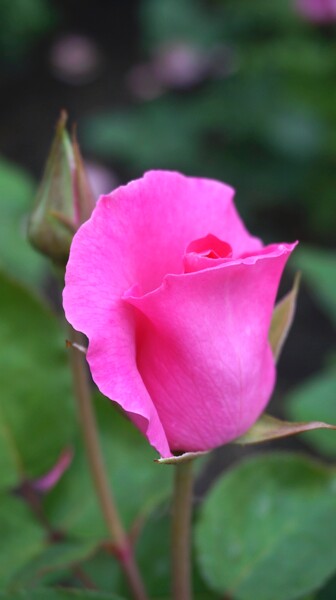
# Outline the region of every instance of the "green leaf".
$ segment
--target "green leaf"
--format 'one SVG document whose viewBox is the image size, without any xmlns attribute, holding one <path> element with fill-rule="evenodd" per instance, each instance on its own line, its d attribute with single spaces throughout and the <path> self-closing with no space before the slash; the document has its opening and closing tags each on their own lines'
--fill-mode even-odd
<svg viewBox="0 0 336 600">
<path fill-rule="evenodd" d="M 26 563 L 20 571 L 15 573 L 15 577 L 13 582 L 11 582 L 11 589 L 23 588 L 30 587 L 34 584 L 48 583 L 48 581 L 40 581 L 44 578 L 50 577 L 50 574 L 54 574 L 60 571 L 68 570 L 82 562 L 94 554 L 97 548 L 96 543 L 90 541 L 86 542 L 62 541 L 47 546 L 30 561 Z"/>
<path fill-rule="evenodd" d="M 23 478 L 40 476 L 51 469 L 64 447 L 71 441 L 75 426 L 70 377 L 68 370 L 64 339 L 62 328 L 51 312 L 26 290 L 0 273 L 0 310 L 2 317 L 0 324 L 0 390 L 0 486 L 15 486 Z"/>
<path fill-rule="evenodd" d="M 296 303 L 300 280 L 300 274 L 297 274 L 295 278 L 292 290 L 277 304 L 273 312 L 269 335 L 269 340 L 275 360 L 277 361 L 279 357 L 293 321 L 295 313 Z"/>
<path fill-rule="evenodd" d="M 154 462 L 156 454 L 147 441 L 129 421 L 117 412 L 109 400 L 99 395 L 96 400 L 98 420 L 104 458 L 119 509 L 126 526 L 130 526 L 134 520 L 148 514 L 169 492 L 171 488 L 172 469 L 162 467 Z M 46 510 L 55 527 L 63 529 L 79 539 L 87 538 L 99 540 L 108 536 L 102 519 L 88 468 L 84 450 L 79 440 L 75 458 L 71 466 L 58 485 L 48 496 L 46 503 Z"/>
<path fill-rule="evenodd" d="M 28 591 L 24 590 L 16 592 L 0 594 L 0 599 L 3 600 L 122 600 L 121 597 L 114 594 L 110 594 L 98 591 L 88 591 L 80 589 L 60 588 L 56 589 L 46 588 L 41 588 Z"/>
<path fill-rule="evenodd" d="M 18 168 L 1 159 L 0 167 L 1 209 L 0 232 L 0 249 L 1 265 L 10 273 L 29 284 L 40 281 L 42 275 L 46 267 L 46 261 L 34 250 L 30 247 L 26 239 L 26 225 L 29 212 L 31 208 L 34 191 L 34 184 L 27 174 Z"/>
<path fill-rule="evenodd" d="M 1 533 L 0 554 L 0 585 L 3 587 L 7 585 L 16 572 L 41 551 L 44 545 L 44 540 L 45 534 L 41 527 L 36 523 L 33 515 L 30 510 L 22 500 L 3 493 L 0 496 L 0 529 Z"/>
<path fill-rule="evenodd" d="M 306 381 L 287 395 L 284 400 L 287 412 L 291 418 L 298 419 L 310 419 L 319 418 L 331 422 L 336 423 L 336 367 L 331 367 Z M 306 440 L 319 451 L 331 457 L 336 457 L 336 435 L 332 432 L 313 431 L 306 434 Z"/>
<path fill-rule="evenodd" d="M 335 424 L 333 425 L 319 421 L 303 422 L 295 422 L 283 421 L 264 413 L 255 424 L 242 436 L 236 439 L 233 443 L 241 445 L 262 443 L 263 442 L 299 434 L 318 429 L 327 429 L 336 430 L 336 417 L 334 420 Z M 336 444 L 336 434 L 334 433 L 335 442 Z"/>
<path fill-rule="evenodd" d="M 245 461 L 223 476 L 211 490 L 201 510 L 201 515 L 196 531 L 197 550 L 199 563 L 204 576 L 211 587 L 221 593 L 228 593 L 238 600 L 293 600 L 316 590 L 332 575 L 336 568 L 336 471 L 299 455 L 291 454 L 270 454 Z"/>
<path fill-rule="evenodd" d="M 86 575 L 87 575 L 93 583 L 98 582 L 100 590 L 108 592 L 112 590 L 116 593 L 122 595 L 123 589 L 123 577 L 121 571 L 116 559 L 109 553 L 102 549 L 90 559 L 84 562 L 81 566 Z"/>
<path fill-rule="evenodd" d="M 311 290 L 320 304 L 334 324 L 336 326 L 336 252 L 331 250 L 326 251 L 319 248 L 308 247 L 306 246 L 297 251 L 293 257 L 292 266 L 301 270 L 303 279 L 311 286 Z"/>
</svg>

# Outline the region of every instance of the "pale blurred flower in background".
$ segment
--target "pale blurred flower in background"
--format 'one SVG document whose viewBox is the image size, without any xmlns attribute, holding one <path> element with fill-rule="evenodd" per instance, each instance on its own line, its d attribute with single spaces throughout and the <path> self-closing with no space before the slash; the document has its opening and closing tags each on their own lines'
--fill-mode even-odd
<svg viewBox="0 0 336 600">
<path fill-rule="evenodd" d="M 336 20 L 336 0 L 296 0 L 296 6 L 298 11 L 306 18 L 313 21 L 320 22 L 327 22 Z"/>
</svg>

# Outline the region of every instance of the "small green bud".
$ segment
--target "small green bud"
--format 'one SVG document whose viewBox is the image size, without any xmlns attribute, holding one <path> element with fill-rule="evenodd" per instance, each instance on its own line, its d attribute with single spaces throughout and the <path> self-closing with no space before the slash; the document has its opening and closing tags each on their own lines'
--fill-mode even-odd
<svg viewBox="0 0 336 600">
<path fill-rule="evenodd" d="M 41 253 L 48 256 L 58 265 L 66 265 L 73 235 L 81 224 L 90 217 L 94 204 L 94 198 L 88 181 L 77 141 L 74 134 L 72 141 L 66 129 L 67 114 L 63 110 L 56 127 L 56 132 L 47 161 L 45 169 L 28 225 L 28 238 L 31 244 Z"/>
</svg>

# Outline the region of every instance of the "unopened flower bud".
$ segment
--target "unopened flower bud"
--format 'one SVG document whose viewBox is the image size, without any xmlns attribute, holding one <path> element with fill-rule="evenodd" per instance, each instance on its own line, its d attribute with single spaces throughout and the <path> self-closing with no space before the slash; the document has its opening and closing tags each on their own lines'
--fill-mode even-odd
<svg viewBox="0 0 336 600">
<path fill-rule="evenodd" d="M 75 137 L 71 140 L 66 129 L 67 114 L 62 112 L 56 127 L 56 131 L 32 213 L 28 225 L 28 239 L 37 250 L 48 256 L 56 263 L 60 265 L 66 264 L 73 235 L 82 222 L 89 218 L 94 206 L 94 198 L 85 171 L 78 144 Z"/>
</svg>

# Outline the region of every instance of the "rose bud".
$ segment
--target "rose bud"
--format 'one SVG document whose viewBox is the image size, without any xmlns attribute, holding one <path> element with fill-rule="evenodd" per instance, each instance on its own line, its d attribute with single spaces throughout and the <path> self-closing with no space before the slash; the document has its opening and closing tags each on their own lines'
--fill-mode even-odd
<svg viewBox="0 0 336 600">
<path fill-rule="evenodd" d="M 56 131 L 41 183 L 38 191 L 35 203 L 28 225 L 28 239 L 37 250 L 51 258 L 56 264 L 65 265 L 68 258 L 72 238 L 79 225 L 89 218 L 94 206 L 94 198 L 87 179 L 78 145 L 75 138 L 71 141 L 66 130 L 67 115 L 63 111 L 56 127 Z"/>
<path fill-rule="evenodd" d="M 175 172 L 153 171 L 105 196 L 101 196 L 90 220 L 81 227 L 74 237 L 67 266 L 64 305 L 67 318 L 74 327 L 89 337 L 87 358 L 93 377 L 101 392 L 120 405 L 163 458 L 176 453 L 208 450 L 231 441 L 246 432 L 260 416 L 271 396 L 275 381 L 275 365 L 268 339 L 271 318 L 280 278 L 286 262 L 296 244 L 273 244 L 266 246 L 257 238 L 249 234 L 236 211 L 233 201 L 234 191 L 228 186 L 216 181 L 186 177 Z"/>
</svg>

